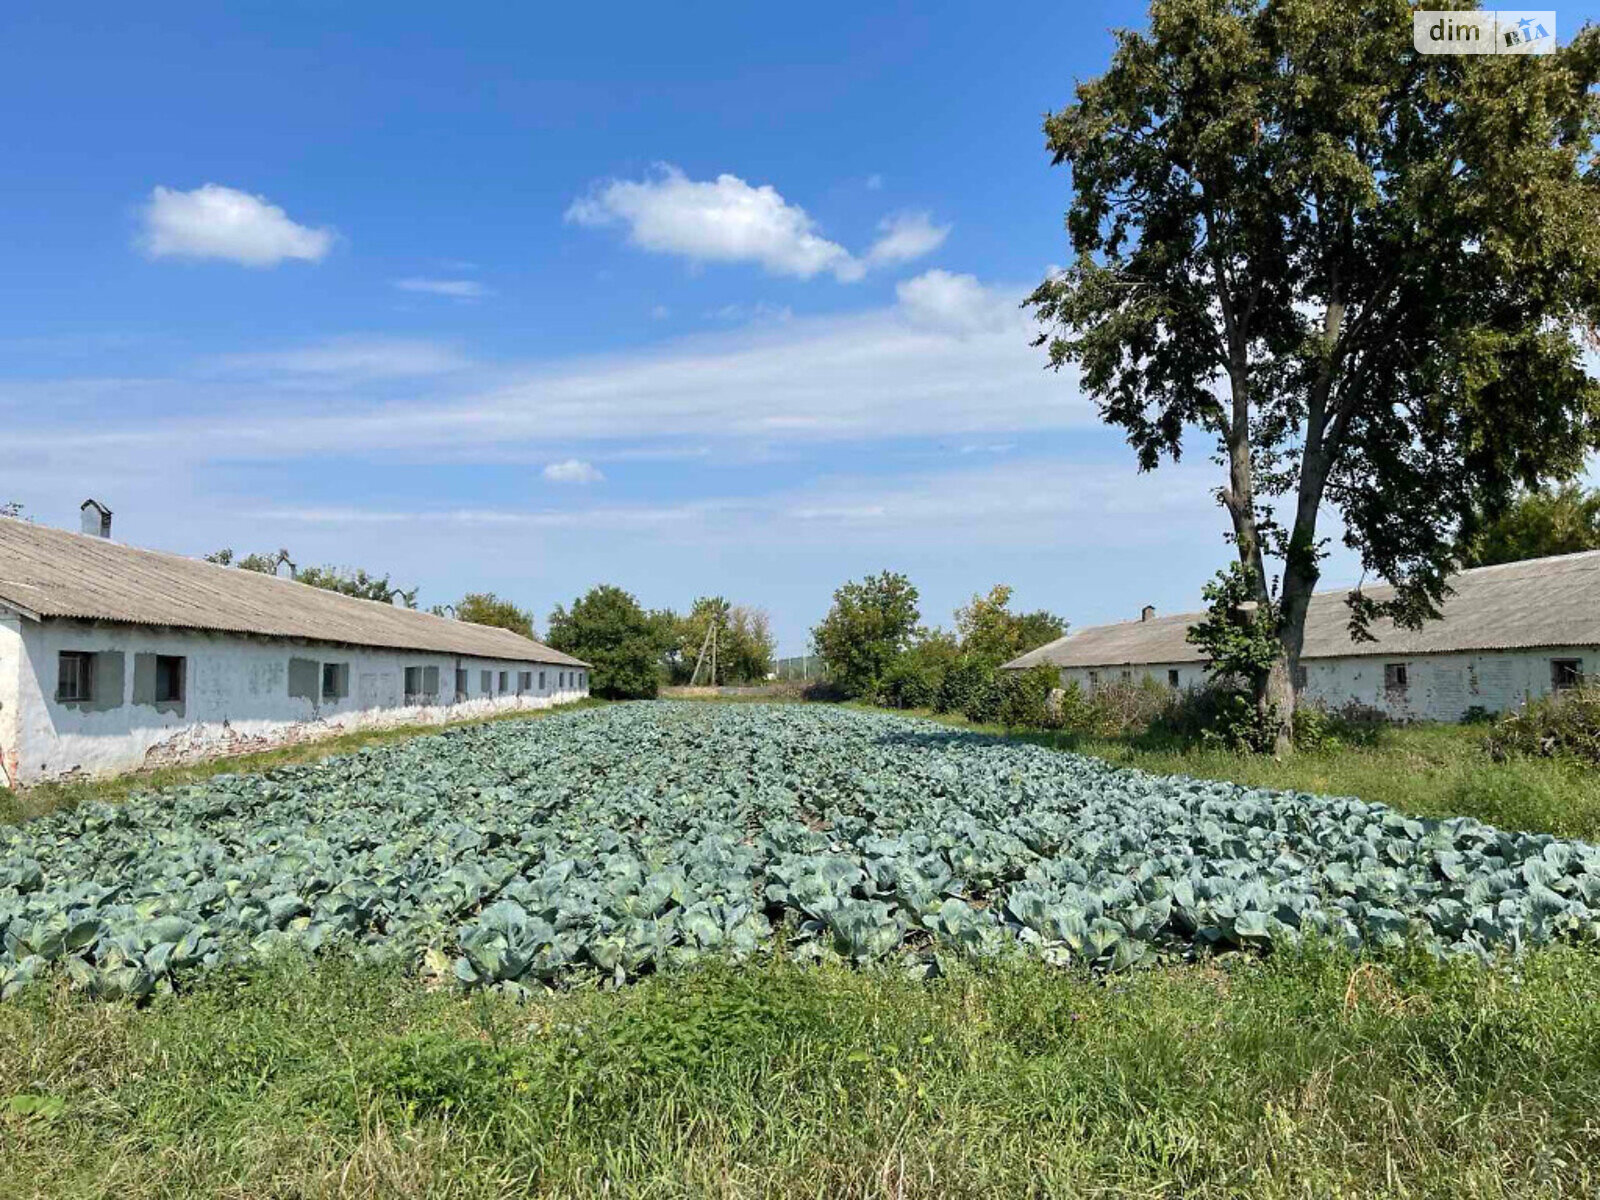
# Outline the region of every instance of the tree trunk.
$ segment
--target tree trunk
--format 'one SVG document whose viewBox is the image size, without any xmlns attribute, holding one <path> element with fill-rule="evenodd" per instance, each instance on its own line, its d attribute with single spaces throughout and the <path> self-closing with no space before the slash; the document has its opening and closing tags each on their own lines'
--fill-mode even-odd
<svg viewBox="0 0 1600 1200">
<path fill-rule="evenodd" d="M 1272 753 L 1280 757 L 1293 752 L 1293 722 L 1297 698 L 1294 686 L 1295 664 L 1291 662 L 1286 651 L 1276 661 L 1258 689 L 1256 703 L 1264 726 L 1272 731 Z"/>
</svg>

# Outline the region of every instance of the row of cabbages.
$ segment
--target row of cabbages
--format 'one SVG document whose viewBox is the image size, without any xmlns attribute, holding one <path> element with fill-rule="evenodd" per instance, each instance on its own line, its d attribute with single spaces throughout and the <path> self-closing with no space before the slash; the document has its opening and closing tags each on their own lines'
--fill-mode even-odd
<svg viewBox="0 0 1600 1200">
<path fill-rule="evenodd" d="M 1558 937 L 1600 939 L 1600 850 L 1585 844 L 1501 831 L 1469 819 L 1426 822 L 1357 801 L 1118 771 L 1099 761 L 952 731 L 906 719 L 831 707 L 633 704 L 452 731 L 258 776 L 230 775 L 0 829 L 0 994 L 58 972 L 102 997 L 140 997 L 200 969 L 293 947 L 409 956 L 471 984 L 518 990 L 584 972 L 619 979 L 707 954 L 746 956 L 770 946 L 779 931 L 798 952 L 865 962 L 901 956 L 1036 954 L 1050 961 L 1120 969 L 1154 956 L 1294 942 L 1310 933 L 1353 944 L 1417 938 L 1440 953 L 1491 954 Z"/>
</svg>

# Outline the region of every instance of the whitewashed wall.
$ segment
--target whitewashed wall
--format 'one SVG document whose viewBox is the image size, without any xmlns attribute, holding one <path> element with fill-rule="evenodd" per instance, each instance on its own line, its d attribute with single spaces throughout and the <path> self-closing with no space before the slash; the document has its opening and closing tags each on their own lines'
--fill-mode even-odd
<svg viewBox="0 0 1600 1200">
<path fill-rule="evenodd" d="M 1353 701 L 1379 709 L 1395 720 L 1457 721 L 1475 706 L 1493 713 L 1515 710 L 1531 698 L 1547 695 L 1552 689 L 1552 659 L 1579 659 L 1586 679 L 1600 675 L 1600 646 L 1490 652 L 1383 657 L 1365 656 L 1305 661 L 1306 677 L 1303 698 L 1336 709 Z M 1204 667 L 1192 662 L 1105 668 L 1063 668 L 1060 673 L 1063 686 L 1074 680 L 1084 692 L 1092 689 L 1091 673 L 1099 685 L 1150 678 L 1167 685 L 1170 670 L 1179 672 L 1178 687 L 1185 688 L 1205 682 Z M 1386 664 L 1406 664 L 1407 686 L 1403 691 L 1391 691 L 1385 687 Z"/>
<path fill-rule="evenodd" d="M 587 696 L 587 672 L 555 665 L 348 647 L 291 640 L 62 621 L 0 619 L 0 756 L 11 784 L 108 773 L 292 743 L 356 728 L 415 723 L 441 723 L 504 710 L 545 708 Z M 60 702 L 56 698 L 59 655 L 61 651 L 122 652 L 120 695 L 97 694 L 91 704 Z M 135 664 L 139 654 L 176 655 L 186 659 L 182 706 L 134 702 Z M 403 692 L 406 667 L 437 668 L 440 688 L 436 701 L 408 704 Z M 312 698 L 290 695 L 291 659 L 316 661 L 316 694 Z M 321 663 L 347 664 L 347 696 L 329 700 L 321 696 Z M 455 698 L 456 668 L 467 670 L 465 699 Z M 529 691 L 517 695 L 520 672 L 532 672 Z M 487 694 L 482 687 L 483 670 L 492 672 Z M 507 690 L 500 692 L 500 672 L 506 672 Z"/>
<path fill-rule="evenodd" d="M 1095 687 L 1119 683 L 1138 683 L 1148 678 L 1163 685 L 1169 685 L 1169 672 L 1178 671 L 1176 687 L 1180 689 L 1199 686 L 1205 682 L 1206 675 L 1203 667 L 1196 663 L 1164 663 L 1127 667 L 1085 668 L 1063 668 L 1060 672 L 1062 687 L 1074 681 L 1085 694 Z"/>
</svg>

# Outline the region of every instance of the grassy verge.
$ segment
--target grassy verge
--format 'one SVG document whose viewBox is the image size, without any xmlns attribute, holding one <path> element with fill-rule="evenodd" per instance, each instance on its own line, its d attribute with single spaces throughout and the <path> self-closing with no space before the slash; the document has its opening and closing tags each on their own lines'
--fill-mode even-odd
<svg viewBox="0 0 1600 1200">
<path fill-rule="evenodd" d="M 373 746 L 474 724 L 537 719 L 605 703 L 595 699 L 583 699 L 551 708 L 511 711 L 444 724 L 412 724 L 357 730 L 279 748 L 97 779 L 45 784 L 17 791 L 0 787 L 0 824 L 10 824 L 93 800 L 115 802 L 135 792 L 203 781 L 217 774 L 259 772 L 287 764 L 311 762 Z"/>
<path fill-rule="evenodd" d="M 262 969 L 141 1010 L 89 1003 L 58 990 L 0 1007 L 0 1196 L 808 1196 L 1591 1196 L 1600 1184 L 1600 1041 L 1593 1037 L 1600 955 L 1555 948 L 1530 956 L 1517 974 L 1399 959 L 1363 963 L 1319 953 L 1145 972 L 1106 984 L 1036 966 L 1008 966 L 915 983 L 895 973 L 760 964 L 657 977 L 618 993 L 571 992 L 517 1007 L 490 997 L 426 991 L 397 972 L 340 961 Z"/>
<path fill-rule="evenodd" d="M 1471 816 L 1507 829 L 1539 831 L 1600 842 L 1600 770 L 1569 759 L 1525 758 L 1496 763 L 1483 751 L 1481 726 L 1418 725 L 1386 729 L 1372 746 L 1348 745 L 1321 752 L 1301 752 L 1284 759 L 1156 741 L 1145 736 L 1098 738 L 1060 731 L 1021 731 L 974 725 L 960 717 L 919 711 L 918 715 L 953 726 L 1096 756 L 1120 765 L 1153 772 L 1232 781 L 1249 786 L 1354 796 L 1427 817 Z"/>
</svg>

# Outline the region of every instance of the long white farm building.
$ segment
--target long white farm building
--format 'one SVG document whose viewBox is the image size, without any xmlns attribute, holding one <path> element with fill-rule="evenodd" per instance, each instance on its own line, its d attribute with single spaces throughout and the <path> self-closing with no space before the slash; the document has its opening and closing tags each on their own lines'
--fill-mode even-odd
<svg viewBox="0 0 1600 1200">
<path fill-rule="evenodd" d="M 1394 719 L 1458 721 L 1471 709 L 1499 712 L 1514 709 L 1533 697 L 1574 686 L 1600 669 L 1600 550 L 1466 570 L 1452 577 L 1440 619 L 1408 631 L 1381 620 L 1372 627 L 1375 642 L 1355 642 L 1349 633 L 1345 590 L 1316 593 L 1309 607 L 1299 683 L 1304 699 L 1337 708 L 1353 702 L 1380 709 Z M 1019 670 L 1045 664 L 1058 668 L 1063 685 L 1075 681 L 1085 692 L 1113 682 L 1150 679 L 1175 689 L 1197 685 L 1205 679 L 1205 662 L 1186 634 L 1203 613 L 1158 617 L 1147 607 L 1141 620 L 1084 628 L 1008 662 L 1004 669 Z M 1367 588 L 1374 600 L 1388 598 L 1390 588 Z"/>
<path fill-rule="evenodd" d="M 587 695 L 588 664 L 508 630 L 467 623 L 323 590 L 294 581 L 0 517 L 0 783 L 10 786 L 105 773 L 287 743 L 360 726 L 451 720 L 504 709 L 545 707 Z"/>
</svg>

